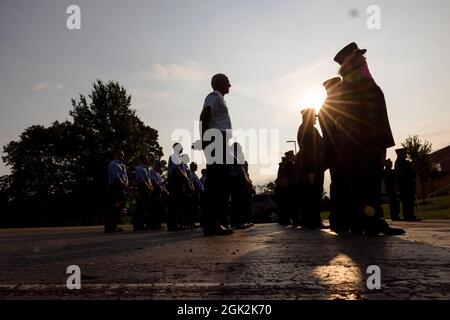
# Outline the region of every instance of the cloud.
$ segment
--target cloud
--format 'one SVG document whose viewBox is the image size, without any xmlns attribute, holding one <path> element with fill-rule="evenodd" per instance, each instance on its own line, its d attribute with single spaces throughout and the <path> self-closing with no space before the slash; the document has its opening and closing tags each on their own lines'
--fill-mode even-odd
<svg viewBox="0 0 450 320">
<path fill-rule="evenodd" d="M 60 83 L 56 83 L 58 84 L 51 85 L 45 82 L 39 82 L 35 84 L 32 89 L 35 92 L 40 92 L 50 90 L 57 90 L 59 91 L 63 89 L 63 85 Z"/>
<path fill-rule="evenodd" d="M 142 71 L 145 76 L 150 79 L 167 80 L 199 80 L 207 78 L 209 74 L 202 64 L 194 62 L 186 62 L 182 64 L 161 64 L 157 63 L 152 65 L 149 70 L 144 70 Z"/>
<path fill-rule="evenodd" d="M 139 90 L 132 90 L 131 93 L 133 100 L 133 104 L 139 108 L 147 108 L 144 106 L 147 106 L 152 104 L 161 102 L 166 101 L 174 97 L 174 94 L 170 92 L 164 91 Z"/>
</svg>

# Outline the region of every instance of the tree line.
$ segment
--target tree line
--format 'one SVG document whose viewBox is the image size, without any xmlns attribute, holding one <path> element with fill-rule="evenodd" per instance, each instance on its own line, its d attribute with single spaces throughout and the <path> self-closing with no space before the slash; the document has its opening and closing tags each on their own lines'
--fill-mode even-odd
<svg viewBox="0 0 450 320">
<path fill-rule="evenodd" d="M 0 177 L 0 225 L 12 227 L 72 225 L 87 225 L 101 223 L 106 208 L 107 166 L 113 150 L 119 147 L 126 153 L 127 172 L 132 172 L 139 157 L 153 153 L 158 159 L 164 155 L 158 141 L 158 131 L 147 125 L 136 115 L 136 111 L 131 108 L 131 97 L 118 82 L 96 80 L 90 93 L 87 97 L 81 93 L 78 98 L 71 100 L 72 107 L 69 113 L 69 119 L 62 122 L 56 121 L 49 126 L 33 125 L 24 130 L 17 141 L 12 141 L 4 146 L 3 151 L 6 155 L 1 158 L 10 168 L 10 174 Z"/>
</svg>

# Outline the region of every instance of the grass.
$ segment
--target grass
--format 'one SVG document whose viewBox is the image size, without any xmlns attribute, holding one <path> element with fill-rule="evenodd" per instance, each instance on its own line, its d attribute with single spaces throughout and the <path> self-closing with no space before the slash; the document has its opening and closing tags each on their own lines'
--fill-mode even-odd
<svg viewBox="0 0 450 320">
<path fill-rule="evenodd" d="M 450 219 L 450 195 L 448 196 L 444 196 L 431 198 L 427 198 L 423 204 L 421 200 L 416 202 L 415 213 L 418 218 L 425 219 Z M 390 212 L 388 204 L 384 204 L 383 207 L 384 214 L 386 219 L 390 219 Z M 322 212 L 322 218 L 328 220 L 329 212 Z"/>
</svg>

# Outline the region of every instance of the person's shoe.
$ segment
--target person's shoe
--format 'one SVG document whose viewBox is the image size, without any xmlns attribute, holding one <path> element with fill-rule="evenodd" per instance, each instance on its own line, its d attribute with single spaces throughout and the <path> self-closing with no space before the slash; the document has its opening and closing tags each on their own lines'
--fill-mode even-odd
<svg viewBox="0 0 450 320">
<path fill-rule="evenodd" d="M 217 235 L 229 235 L 233 233 L 233 230 L 232 230 L 221 225 L 218 225 L 214 231 L 214 234 Z"/>
<path fill-rule="evenodd" d="M 403 220 L 399 217 L 393 217 L 392 216 L 391 221 L 401 221 Z"/>
<path fill-rule="evenodd" d="M 380 231 L 385 235 L 390 236 L 401 235 L 406 233 L 404 229 L 399 228 L 387 227 Z"/>
<path fill-rule="evenodd" d="M 318 226 L 318 229 L 322 229 L 320 230 L 326 229 L 330 229 L 330 226 L 325 225 L 321 222 Z"/>
</svg>

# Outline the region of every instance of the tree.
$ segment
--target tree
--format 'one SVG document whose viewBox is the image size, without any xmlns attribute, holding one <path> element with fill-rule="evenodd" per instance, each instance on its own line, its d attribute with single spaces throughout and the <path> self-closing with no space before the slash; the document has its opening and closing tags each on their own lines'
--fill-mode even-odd
<svg viewBox="0 0 450 320">
<path fill-rule="evenodd" d="M 419 193 L 422 197 L 424 196 L 422 191 L 423 189 L 423 182 L 429 175 L 433 170 L 433 164 L 431 159 L 430 154 L 432 150 L 432 144 L 426 140 L 422 141 L 418 135 L 410 135 L 401 146 L 405 148 L 408 155 L 412 163 L 412 165 L 416 173 L 418 181 Z"/>
<path fill-rule="evenodd" d="M 104 196 L 107 183 L 107 165 L 115 148 L 121 148 L 125 152 L 128 172 L 132 172 L 137 158 L 152 152 L 158 157 L 162 157 L 162 149 L 157 142 L 158 132 L 142 122 L 131 108 L 131 97 L 116 81 L 104 83 L 97 79 L 88 100 L 84 95 L 80 95 L 78 100 L 72 100 L 71 121 L 55 122 L 49 127 L 35 125 L 28 128 L 20 135 L 19 141 L 13 141 L 4 146 L 4 162 L 11 167 L 10 181 L 8 189 L 17 224 L 22 225 L 51 224 L 59 225 L 74 221 L 85 224 L 96 223 L 105 206 Z"/>
<path fill-rule="evenodd" d="M 264 187 L 263 192 L 266 193 L 273 193 L 275 189 L 275 182 L 270 182 Z"/>
</svg>

